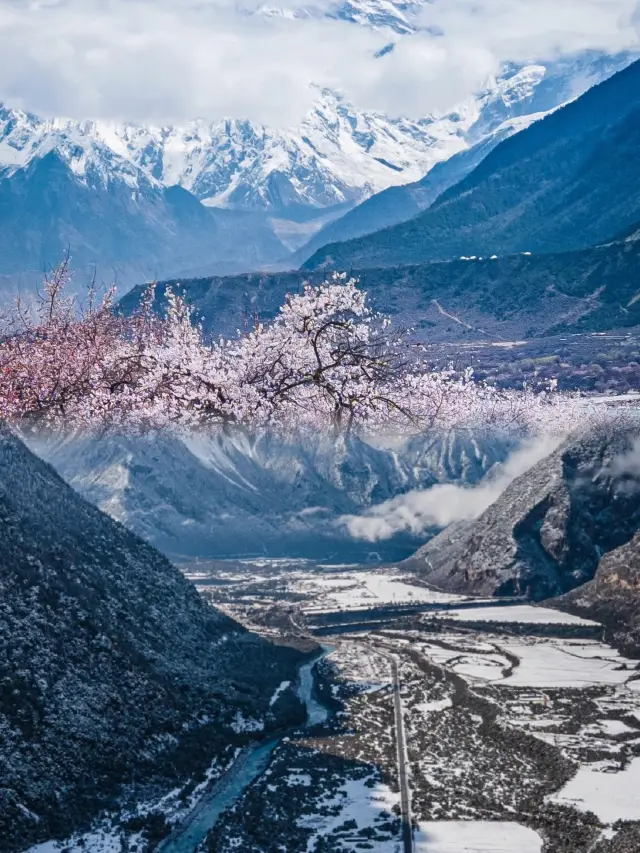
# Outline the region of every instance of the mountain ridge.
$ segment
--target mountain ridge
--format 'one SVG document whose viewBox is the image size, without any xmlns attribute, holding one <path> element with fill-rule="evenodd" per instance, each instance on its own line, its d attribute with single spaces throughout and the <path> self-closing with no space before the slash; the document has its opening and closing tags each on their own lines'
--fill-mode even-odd
<svg viewBox="0 0 640 853">
<path fill-rule="evenodd" d="M 3 301 L 23 288 L 32 289 L 33 281 L 70 251 L 79 289 L 94 278 L 108 286 L 115 280 L 124 290 L 141 281 L 297 266 L 303 256 L 290 256 L 318 230 L 369 196 L 390 187 L 420 180 L 438 164 L 491 138 L 502 127 L 512 127 L 558 106 L 582 88 L 629 61 L 628 53 L 607 57 L 589 52 L 546 66 L 509 67 L 485 89 L 448 112 L 410 121 L 356 109 L 331 90 L 319 90 L 317 103 L 298 128 L 279 131 L 238 120 L 194 122 L 183 127 L 150 127 L 104 122 L 48 119 L 0 106 L 0 223 L 2 227 L 0 278 Z M 443 188 L 433 177 L 431 193 L 436 196 Z M 431 200 L 423 187 L 418 191 L 424 205 Z M 445 185 L 459 178 L 453 167 Z"/>
<path fill-rule="evenodd" d="M 238 271 L 281 255 L 284 247 L 262 220 L 251 213 L 208 209 L 182 187 L 165 187 L 140 177 L 135 189 L 125 180 L 108 180 L 88 169 L 86 182 L 80 182 L 56 150 L 51 151 L 11 174 L 0 174 L 0 275 L 19 279 L 31 271 L 35 276 L 58 263 L 69 251 L 78 284 L 97 275 L 98 281 L 111 284 L 112 268 L 117 270 L 116 280 L 120 286 L 131 286 L 144 274 L 144 279 L 153 280 L 162 271 L 173 270 L 173 274 L 185 274 L 203 267 L 224 272 Z"/>
<path fill-rule="evenodd" d="M 354 540 L 339 519 L 413 488 L 427 488 L 438 482 L 474 483 L 509 453 L 510 443 L 467 434 L 424 435 L 405 441 L 402 446 L 379 446 L 354 437 L 339 446 L 330 438 L 308 435 L 287 438 L 265 432 L 252 435 L 215 430 L 209 435 L 182 437 L 163 435 L 150 438 L 115 435 L 98 440 L 76 436 L 30 441 L 33 449 L 50 462 L 74 489 L 167 554 L 179 557 L 234 558 L 263 556 L 365 561 L 378 551 L 383 559 L 396 559 L 398 554 L 409 554 L 417 543 L 411 533 L 377 545 Z"/>
<path fill-rule="evenodd" d="M 637 581 L 638 532 L 640 528 L 640 484 L 637 457 L 640 429 L 636 418 L 625 421 L 605 423 L 567 439 L 557 450 L 511 483 L 500 497 L 474 521 L 455 522 L 417 551 L 404 565 L 437 587 L 451 591 L 492 596 L 521 595 L 537 601 L 549 599 L 554 606 L 578 609 L 587 615 L 608 614 L 608 621 L 617 641 L 624 641 L 626 622 L 637 641 L 637 615 L 640 602 Z M 613 617 L 617 611 L 626 619 L 617 629 Z"/>
<path fill-rule="evenodd" d="M 501 255 L 526 251 L 534 252 L 569 251 L 602 242 L 638 219 L 640 212 L 640 188 L 632 167 L 640 141 L 640 62 L 635 62 L 572 102 L 498 144 L 476 168 L 458 184 L 444 191 L 430 208 L 412 220 L 349 242 L 329 245 L 312 256 L 303 267 L 358 265 L 371 267 L 436 260 L 445 260 L 464 255 Z"/>
<path fill-rule="evenodd" d="M 292 255 L 291 262 L 301 265 L 326 245 L 335 242 L 342 242 L 372 233 L 414 218 L 427 209 L 449 188 L 457 184 L 465 177 L 503 140 L 525 128 L 531 123 L 543 117 L 547 113 L 540 113 L 506 121 L 490 134 L 469 148 L 454 154 L 450 158 L 436 163 L 425 176 L 418 181 L 397 186 L 393 186 L 374 194 L 343 215 L 323 225 L 313 237 Z"/>
<path fill-rule="evenodd" d="M 413 329 L 413 336 L 426 342 L 465 340 L 511 341 L 571 333 L 595 333 L 640 326 L 640 302 L 637 298 L 637 278 L 640 274 L 640 240 L 636 237 L 640 226 L 636 223 L 612 241 L 580 251 L 535 255 L 509 255 L 494 259 L 471 259 L 364 269 L 350 269 L 376 310 L 390 316 L 396 325 Z M 288 293 L 299 292 L 305 280 L 318 285 L 325 277 L 323 270 L 313 270 L 176 280 L 157 284 L 154 294 L 156 310 L 164 311 L 168 286 L 182 294 L 202 322 L 206 334 L 234 335 L 247 317 L 257 316 L 268 321 L 274 317 Z M 145 291 L 144 286 L 135 287 L 119 303 L 125 312 L 133 312 Z M 461 321 L 457 323 L 446 314 L 452 314 Z"/>
</svg>

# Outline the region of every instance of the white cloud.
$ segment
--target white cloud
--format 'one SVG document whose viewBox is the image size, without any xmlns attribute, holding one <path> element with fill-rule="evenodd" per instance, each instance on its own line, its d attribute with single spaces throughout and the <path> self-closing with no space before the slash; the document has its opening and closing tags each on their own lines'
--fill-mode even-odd
<svg viewBox="0 0 640 853">
<path fill-rule="evenodd" d="M 414 490 L 373 507 L 361 516 L 345 516 L 340 519 L 354 538 L 373 542 L 388 539 L 401 532 L 409 532 L 417 536 L 435 528 L 443 528 L 456 521 L 475 519 L 500 497 L 510 483 L 556 449 L 562 440 L 556 438 L 547 437 L 525 443 L 502 464 L 495 467 L 486 478 L 473 488 L 449 484 L 437 485 L 427 490 Z"/>
<path fill-rule="evenodd" d="M 465 41 L 472 44 L 481 42 L 486 49 L 503 60 L 550 59 L 560 55 L 592 48 L 613 52 L 627 48 L 638 39 L 636 16 L 638 12 L 637 0 L 435 0 L 422 9 L 421 18 L 423 23 L 437 28 L 454 41 Z"/>
<path fill-rule="evenodd" d="M 635 0 L 433 0 L 420 11 L 420 21 L 432 31 L 405 36 L 323 17 L 323 12 L 334 5 L 321 0 L 310 7 L 289 8 L 286 15 L 265 15 L 254 0 L 239 6 L 229 0 L 0 0 L 0 95 L 6 102 L 45 114 L 61 114 L 79 118 L 131 119 L 168 123 L 193 118 L 246 117 L 259 122 L 284 126 L 297 122 L 313 102 L 312 83 L 339 89 L 359 106 L 418 116 L 449 107 L 478 88 L 503 60 L 542 59 L 590 47 L 613 51 L 628 47 L 637 40 L 638 14 Z M 374 54 L 393 39 L 396 48 L 377 60 Z"/>
</svg>

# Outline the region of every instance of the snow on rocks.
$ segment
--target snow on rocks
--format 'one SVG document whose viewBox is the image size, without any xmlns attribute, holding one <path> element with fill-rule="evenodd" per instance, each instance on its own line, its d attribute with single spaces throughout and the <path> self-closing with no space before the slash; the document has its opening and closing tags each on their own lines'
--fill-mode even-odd
<svg viewBox="0 0 640 853">
<path fill-rule="evenodd" d="M 260 732 L 264 730 L 264 722 L 250 717 L 246 717 L 240 710 L 236 714 L 234 719 L 231 724 L 231 727 L 236 734 L 251 732 Z"/>
<path fill-rule="evenodd" d="M 272 707 L 277 701 L 280 695 L 290 687 L 291 683 L 290 681 L 283 681 L 276 690 L 270 700 L 270 707 Z"/>
<path fill-rule="evenodd" d="M 125 179 L 134 190 L 142 183 L 184 187 L 209 206 L 279 209 L 278 180 L 299 204 L 320 210 L 336 205 L 357 202 L 388 187 L 419 180 L 437 163 L 467 148 L 508 121 L 519 121 L 515 116 L 530 99 L 546 74 L 543 66 L 530 66 L 491 84 L 486 91 L 465 101 L 447 113 L 414 120 L 357 109 L 333 90 L 317 89 L 316 103 L 296 128 L 283 129 L 271 128 L 243 120 L 194 121 L 172 127 L 145 126 L 98 121 L 76 122 L 65 119 L 46 119 L 0 106 L 0 167 L 14 171 L 54 150 L 82 181 L 98 178 L 105 184 L 114 179 Z"/>
<path fill-rule="evenodd" d="M 110 831 L 106 830 L 93 832 L 61 841 L 49 841 L 30 848 L 26 853 L 123 853 L 122 836 L 119 830 Z"/>
</svg>

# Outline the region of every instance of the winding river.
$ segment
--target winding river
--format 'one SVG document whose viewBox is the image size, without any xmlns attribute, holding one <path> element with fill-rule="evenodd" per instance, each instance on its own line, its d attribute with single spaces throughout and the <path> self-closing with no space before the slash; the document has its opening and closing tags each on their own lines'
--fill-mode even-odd
<svg viewBox="0 0 640 853">
<path fill-rule="evenodd" d="M 266 770 L 273 752 L 282 739 L 283 734 L 270 739 L 245 747 L 239 754 L 233 763 L 208 793 L 204 795 L 187 817 L 177 828 L 158 848 L 158 853 L 193 853 L 217 822 L 223 812 L 239 799 L 251 782 Z M 316 664 L 332 650 L 329 646 L 323 646 L 323 654 L 300 667 L 297 695 L 307 708 L 307 727 L 314 726 L 325 721 L 331 712 L 314 697 L 314 677 L 313 670 Z"/>
</svg>

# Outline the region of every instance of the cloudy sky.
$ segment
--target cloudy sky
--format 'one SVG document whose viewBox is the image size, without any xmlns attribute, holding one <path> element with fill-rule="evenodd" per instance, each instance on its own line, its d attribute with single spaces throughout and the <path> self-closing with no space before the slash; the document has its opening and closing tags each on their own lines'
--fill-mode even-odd
<svg viewBox="0 0 640 853">
<path fill-rule="evenodd" d="M 279 127 L 296 124 L 314 100 L 313 84 L 335 88 L 360 108 L 416 117 L 450 107 L 480 87 L 503 61 L 545 60 L 589 48 L 616 51 L 637 46 L 640 32 L 640 3 L 636 0 L 433 0 L 429 3 L 416 0 L 412 22 L 417 32 L 401 35 L 389 29 L 376 29 L 331 17 L 340 6 L 324 0 L 269 0 L 268 4 L 249 0 L 0 0 L 0 99 L 11 105 L 47 115 L 170 123 L 196 118 L 240 117 Z M 385 0 L 352 0 L 353 5 L 373 10 Z M 392 42 L 395 48 L 379 58 L 375 54 Z M 267 5 L 287 14 L 264 13 Z"/>
</svg>

